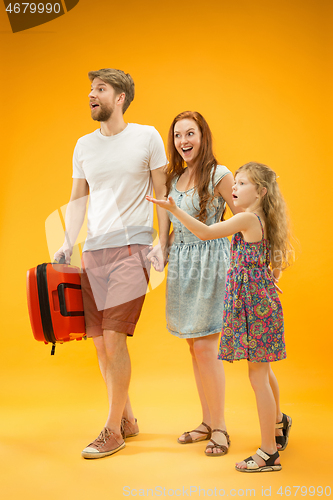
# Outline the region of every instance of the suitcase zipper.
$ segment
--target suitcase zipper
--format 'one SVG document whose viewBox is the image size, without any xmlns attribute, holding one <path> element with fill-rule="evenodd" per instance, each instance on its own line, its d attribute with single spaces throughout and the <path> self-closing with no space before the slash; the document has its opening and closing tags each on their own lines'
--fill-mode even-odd
<svg viewBox="0 0 333 500">
<path fill-rule="evenodd" d="M 50 310 L 50 306 L 48 289 L 47 284 L 47 264 L 42 264 L 37 266 L 37 284 L 39 301 L 41 314 L 41 318 L 45 340 L 50 343 L 55 344 L 56 340 L 53 329 L 52 320 Z"/>
</svg>

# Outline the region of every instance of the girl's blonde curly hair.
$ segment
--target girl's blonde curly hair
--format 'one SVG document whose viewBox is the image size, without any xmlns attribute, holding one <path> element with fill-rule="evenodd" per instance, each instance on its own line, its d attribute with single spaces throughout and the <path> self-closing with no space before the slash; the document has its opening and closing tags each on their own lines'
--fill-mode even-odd
<svg viewBox="0 0 333 500">
<path fill-rule="evenodd" d="M 260 192 L 262 188 L 266 188 L 267 192 L 262 198 L 262 207 L 266 221 L 267 239 L 269 240 L 271 248 L 271 256 L 270 254 L 272 268 L 282 270 L 291 265 L 294 260 L 294 250 L 291 241 L 291 236 L 289 219 L 285 202 L 276 179 L 277 179 L 276 173 L 266 165 L 255 162 L 251 162 L 242 166 L 235 172 L 235 176 L 241 172 L 246 172 L 251 182 L 257 186 L 258 192 Z"/>
</svg>

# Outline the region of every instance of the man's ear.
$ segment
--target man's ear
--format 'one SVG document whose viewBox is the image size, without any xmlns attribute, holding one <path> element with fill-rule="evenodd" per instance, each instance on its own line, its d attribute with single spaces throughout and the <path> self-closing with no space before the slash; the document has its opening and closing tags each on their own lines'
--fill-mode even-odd
<svg viewBox="0 0 333 500">
<path fill-rule="evenodd" d="M 120 93 L 117 97 L 117 105 L 123 105 L 125 100 L 125 93 L 124 92 Z"/>
</svg>

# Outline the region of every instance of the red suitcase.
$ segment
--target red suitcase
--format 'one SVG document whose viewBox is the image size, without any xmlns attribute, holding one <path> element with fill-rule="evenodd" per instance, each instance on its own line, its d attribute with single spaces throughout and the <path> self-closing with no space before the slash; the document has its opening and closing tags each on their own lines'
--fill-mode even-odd
<svg viewBox="0 0 333 500">
<path fill-rule="evenodd" d="M 85 327 L 79 268 L 71 265 L 54 263 L 45 263 L 31 269 L 27 273 L 27 297 L 30 320 L 34 336 L 36 340 L 53 344 L 51 354 L 54 354 L 55 346 L 56 343 L 63 343 L 74 339 L 81 340 L 85 335 Z"/>
</svg>

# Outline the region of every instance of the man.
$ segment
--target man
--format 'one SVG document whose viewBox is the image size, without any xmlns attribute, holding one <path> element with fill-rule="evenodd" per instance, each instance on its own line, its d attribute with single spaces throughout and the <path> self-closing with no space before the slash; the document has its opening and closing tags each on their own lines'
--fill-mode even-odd
<svg viewBox="0 0 333 500">
<path fill-rule="evenodd" d="M 124 122 L 123 115 L 134 97 L 134 83 L 130 75 L 116 69 L 103 69 L 88 73 L 91 84 L 89 98 L 92 119 L 100 122 L 100 129 L 79 139 L 75 148 L 73 160 L 73 183 L 70 201 L 66 213 L 66 240 L 55 256 L 56 261 L 64 255 L 67 263 L 85 216 L 87 198 L 89 193 L 88 230 L 82 258 L 82 286 L 87 336 L 92 337 L 96 348 L 100 367 L 108 392 L 109 412 L 105 427 L 97 438 L 82 451 L 83 458 L 100 458 L 115 453 L 125 446 L 124 438 L 139 434 L 139 428 L 133 413 L 128 395 L 131 367 L 127 344 L 127 336 L 132 336 L 141 311 L 149 278 L 150 260 L 154 260 L 154 267 L 161 271 L 166 257 L 169 228 L 169 219 L 166 211 L 158 210 L 158 216 L 161 251 L 154 250 L 149 253 L 152 237 L 152 209 L 145 196 L 151 193 L 153 186 L 157 199 L 165 196 L 165 172 L 166 158 L 162 139 L 154 127 Z"/>
</svg>

